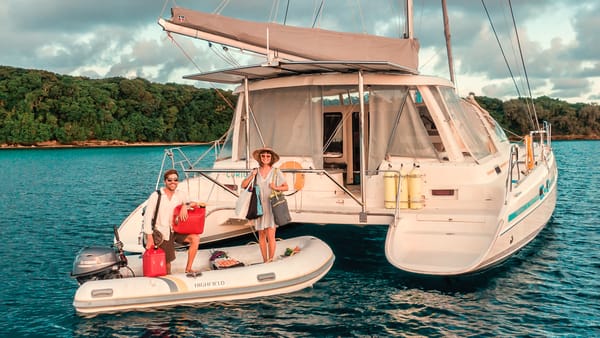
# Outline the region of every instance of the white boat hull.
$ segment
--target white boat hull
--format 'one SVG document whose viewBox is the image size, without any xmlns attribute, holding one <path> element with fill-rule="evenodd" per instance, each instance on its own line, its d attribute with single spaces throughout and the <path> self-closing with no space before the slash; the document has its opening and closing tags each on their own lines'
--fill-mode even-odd
<svg viewBox="0 0 600 338">
<path fill-rule="evenodd" d="M 277 242 L 277 260 L 271 263 L 262 263 L 260 251 L 257 244 L 208 250 L 199 250 L 193 266 L 195 270 L 201 271 L 201 275 L 195 276 L 187 275 L 183 272 L 188 253 L 184 251 L 177 252 L 177 257 L 172 266 L 172 274 L 159 277 L 142 277 L 142 260 L 140 255 L 128 256 L 129 266 L 136 277 L 128 277 L 120 279 L 96 280 L 83 283 L 77 291 L 74 297 L 73 305 L 79 314 L 92 314 L 149 308 L 158 309 L 166 306 L 246 299 L 293 292 L 309 287 L 321 279 L 331 268 L 335 258 L 331 249 L 326 243 L 314 237 L 302 236 Z M 212 271 L 209 260 L 211 255 L 215 250 L 223 250 L 231 257 L 243 262 L 245 266 Z M 300 252 L 291 256 L 284 256 L 285 249 L 300 247 Z"/>
<path fill-rule="evenodd" d="M 557 170 L 553 155 L 549 154 L 548 165 L 539 165 L 506 197 L 506 205 L 496 212 L 489 210 L 474 211 L 470 210 L 434 210 L 424 211 L 417 214 L 401 214 L 397 222 L 391 225 L 386 238 L 386 256 L 391 264 L 404 271 L 417 274 L 446 276 L 472 274 L 488 269 L 502 262 L 521 249 L 535 238 L 548 222 L 554 210 L 557 197 Z"/>
</svg>

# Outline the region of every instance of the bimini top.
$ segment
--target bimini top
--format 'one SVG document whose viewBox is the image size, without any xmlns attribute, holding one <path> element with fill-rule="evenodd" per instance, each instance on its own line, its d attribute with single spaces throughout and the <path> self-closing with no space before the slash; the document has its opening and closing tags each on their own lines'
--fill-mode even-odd
<svg viewBox="0 0 600 338">
<path fill-rule="evenodd" d="M 325 73 L 329 72 L 348 73 L 352 73 L 361 70 L 375 72 L 391 72 L 407 74 L 418 74 L 413 70 L 390 62 L 380 61 L 350 61 L 346 62 L 332 61 L 278 61 L 267 64 L 239 67 L 200 73 L 184 76 L 184 79 L 188 79 L 219 83 L 234 84 L 239 84 L 246 78 L 251 81 L 304 74 Z"/>
<path fill-rule="evenodd" d="M 166 31 L 263 55 L 269 61 L 267 66 L 251 66 L 200 75 L 192 75 L 184 78 L 226 83 L 238 83 L 245 78 L 252 79 L 263 79 L 305 73 L 328 72 L 344 72 L 361 70 L 391 71 L 414 74 L 418 74 L 418 59 L 419 41 L 412 38 L 395 38 L 365 34 L 332 31 L 323 29 L 283 25 L 272 22 L 256 22 L 177 7 L 171 9 L 171 19 L 159 18 L 158 24 Z"/>
</svg>

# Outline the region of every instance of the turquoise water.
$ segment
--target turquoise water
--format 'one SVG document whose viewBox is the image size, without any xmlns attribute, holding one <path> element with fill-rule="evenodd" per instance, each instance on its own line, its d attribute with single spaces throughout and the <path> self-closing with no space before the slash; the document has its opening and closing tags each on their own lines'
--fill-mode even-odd
<svg viewBox="0 0 600 338">
<path fill-rule="evenodd" d="M 280 230 L 277 236 L 288 237 L 305 234 L 315 235 L 329 243 L 336 255 L 336 262 L 329 274 L 313 287 L 291 294 L 252 300 L 163 309 L 152 312 L 134 312 L 85 318 L 75 315 L 71 302 L 78 284 L 69 277 L 74 256 L 81 247 L 88 245 L 108 246 L 112 240 L 112 227 L 118 224 L 153 190 L 163 154 L 163 147 L 120 148 L 0 150 L 0 170 L 4 178 L 4 193 L 0 195 L 0 209 L 3 223 L 0 229 L 4 243 L 0 258 L 3 265 L 0 292 L 1 305 L 0 336 L 70 337 L 75 336 L 121 337 L 272 336 L 477 336 L 600 336 L 600 221 L 600 172 L 600 141 L 554 142 L 560 175 L 558 204 L 551 222 L 528 247 L 499 267 L 483 275 L 471 278 L 427 279 L 406 276 L 388 264 L 383 251 L 386 227 L 374 227 L 300 225 Z"/>
</svg>

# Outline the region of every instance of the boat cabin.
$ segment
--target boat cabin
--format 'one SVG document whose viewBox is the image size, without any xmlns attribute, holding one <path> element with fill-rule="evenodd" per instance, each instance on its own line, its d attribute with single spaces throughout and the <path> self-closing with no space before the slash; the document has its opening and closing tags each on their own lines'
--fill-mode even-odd
<svg viewBox="0 0 600 338">
<path fill-rule="evenodd" d="M 408 75 L 402 69 L 388 63 L 327 64 L 307 62 L 282 62 L 275 65 L 247 67 L 188 76 L 189 79 L 226 83 L 243 83 L 234 91 L 240 96 L 230 132 L 218 159 L 246 160 L 253 149 L 266 145 L 272 147 L 283 157 L 301 159 L 302 168 L 323 169 L 333 173 L 341 173 L 346 185 L 360 184 L 361 172 L 368 176 L 376 173 L 384 162 L 400 161 L 405 162 L 477 162 L 495 154 L 501 144 L 508 146 L 506 135 L 485 110 L 458 97 L 451 83 L 445 79 L 423 76 Z"/>
</svg>

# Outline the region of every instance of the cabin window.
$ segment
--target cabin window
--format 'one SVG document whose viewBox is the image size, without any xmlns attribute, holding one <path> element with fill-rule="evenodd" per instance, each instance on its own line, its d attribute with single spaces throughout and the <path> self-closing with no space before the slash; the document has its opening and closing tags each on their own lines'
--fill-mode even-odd
<svg viewBox="0 0 600 338">
<path fill-rule="evenodd" d="M 484 125 L 480 116 L 472 107 L 468 107 L 456 94 L 452 88 L 444 87 L 439 89 L 449 113 L 460 136 L 468 152 L 476 159 L 481 159 L 491 154 L 494 150 L 493 143 L 487 130 Z"/>
<path fill-rule="evenodd" d="M 323 145 L 324 153 L 326 157 L 341 157 L 343 153 L 343 119 L 341 113 L 324 113 L 323 124 L 323 139 L 324 143 Z"/>
<path fill-rule="evenodd" d="M 491 126 L 491 127 L 494 132 L 494 133 L 500 142 L 508 142 L 508 138 L 500 125 L 488 115 L 488 122 Z"/>
<path fill-rule="evenodd" d="M 490 133 L 494 138 L 494 135 L 499 142 L 508 142 L 508 138 L 502 128 L 492 116 L 487 111 L 482 108 L 474 108 L 469 105 L 470 108 L 477 109 L 478 114 L 481 114 L 484 123 L 491 132 Z"/>
</svg>

